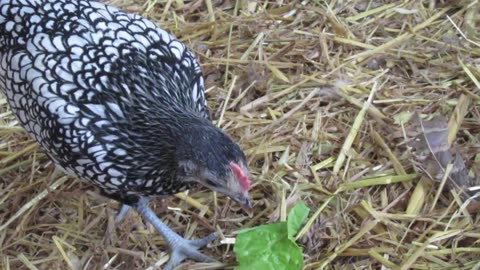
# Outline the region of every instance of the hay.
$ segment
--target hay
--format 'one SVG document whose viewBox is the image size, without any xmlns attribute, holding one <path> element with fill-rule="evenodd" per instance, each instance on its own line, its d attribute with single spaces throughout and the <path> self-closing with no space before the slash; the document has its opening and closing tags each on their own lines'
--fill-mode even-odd
<svg viewBox="0 0 480 270">
<path fill-rule="evenodd" d="M 240 229 L 285 219 L 288 210 L 296 201 L 303 200 L 311 207 L 313 213 L 297 237 L 304 248 L 306 269 L 472 269 L 479 266 L 479 203 L 468 199 L 457 189 L 441 189 L 447 178 L 439 182 L 433 181 L 407 144 L 412 138 L 409 117 L 414 111 L 425 117 L 438 114 L 449 118 L 448 145 L 457 145 L 471 175 L 479 176 L 480 90 L 479 1 L 269 1 L 254 1 L 112 0 L 112 4 L 133 12 L 142 13 L 173 33 L 195 51 L 201 61 L 213 115 L 220 125 L 245 148 L 255 183 L 251 192 L 254 200 L 255 216 L 248 218 L 234 202 L 207 190 L 179 195 L 156 203 L 154 209 L 170 227 L 189 238 L 203 237 L 216 229 L 227 240 L 215 242 L 203 252 L 219 259 L 224 265 L 188 262 L 184 269 L 198 269 L 205 267 L 232 268 L 235 264 L 230 238 Z M 0 222 L 0 269 L 153 269 L 169 259 L 165 242 L 150 226 L 145 226 L 136 214 L 129 214 L 117 227 L 112 220 L 119 204 L 102 197 L 87 183 L 53 174 L 54 168 L 47 158 L 26 135 L 8 109 L 4 98 L 0 97 Z"/>
</svg>

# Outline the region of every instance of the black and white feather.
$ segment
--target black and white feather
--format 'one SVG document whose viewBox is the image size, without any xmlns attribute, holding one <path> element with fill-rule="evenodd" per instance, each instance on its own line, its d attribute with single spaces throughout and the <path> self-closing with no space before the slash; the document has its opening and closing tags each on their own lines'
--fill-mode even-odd
<svg viewBox="0 0 480 270">
<path fill-rule="evenodd" d="M 173 171 L 166 169 L 172 161 L 169 155 L 163 155 L 156 150 L 168 151 L 168 146 L 174 147 L 182 127 L 204 123 L 209 125 L 210 119 L 204 95 L 204 86 L 199 64 L 191 51 L 171 35 L 143 17 L 126 13 L 116 8 L 92 1 L 50 0 L 0 0 L 0 89 L 6 95 L 9 105 L 23 127 L 37 140 L 48 155 L 62 168 L 71 174 L 95 183 L 108 195 L 125 203 L 129 203 L 139 196 L 172 194 L 185 189 L 189 186 L 176 183 Z"/>
</svg>

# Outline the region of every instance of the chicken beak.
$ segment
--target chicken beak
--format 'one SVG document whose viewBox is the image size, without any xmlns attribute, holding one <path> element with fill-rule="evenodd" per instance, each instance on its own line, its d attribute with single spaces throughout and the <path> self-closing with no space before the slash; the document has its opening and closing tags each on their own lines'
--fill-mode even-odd
<svg viewBox="0 0 480 270">
<path fill-rule="evenodd" d="M 250 218 L 252 218 L 254 213 L 254 212 L 251 202 L 250 198 L 247 197 L 244 203 L 241 204 L 242 209 L 247 213 Z"/>
</svg>

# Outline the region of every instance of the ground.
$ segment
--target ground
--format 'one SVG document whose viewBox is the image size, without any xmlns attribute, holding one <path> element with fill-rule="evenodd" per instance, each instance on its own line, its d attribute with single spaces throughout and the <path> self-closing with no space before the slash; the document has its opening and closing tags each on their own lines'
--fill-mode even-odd
<svg viewBox="0 0 480 270">
<path fill-rule="evenodd" d="M 239 229 L 285 220 L 288 209 L 298 201 L 305 201 L 312 210 L 298 242 L 304 249 L 305 269 L 473 269 L 480 266 L 478 262 L 480 230 L 479 206 L 470 187 L 478 185 L 480 166 L 480 74 L 479 1 L 281 1 L 182 0 L 154 1 L 113 0 L 109 3 L 131 12 L 143 14 L 174 34 L 194 50 L 202 64 L 212 116 L 245 150 L 254 183 L 251 191 L 255 213 L 251 219 L 234 203 L 205 189 L 154 202 L 154 209 L 170 227 L 188 238 L 200 238 L 216 230 L 231 239 Z M 132 212 L 117 226 L 112 222 L 119 204 L 99 195 L 90 184 L 54 172 L 52 164 L 20 127 L 9 110 L 4 98 L 0 97 L 0 245 L 0 269 L 153 269 L 168 259 L 163 239 Z M 219 269 L 232 269 L 235 265 L 233 246 L 216 241 L 203 251 L 224 263 Z M 183 269 L 210 266 L 187 262 Z"/>
</svg>

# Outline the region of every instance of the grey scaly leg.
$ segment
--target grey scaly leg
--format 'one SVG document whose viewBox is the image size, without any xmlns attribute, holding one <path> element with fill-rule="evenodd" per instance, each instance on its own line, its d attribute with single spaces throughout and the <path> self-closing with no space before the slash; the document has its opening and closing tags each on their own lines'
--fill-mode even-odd
<svg viewBox="0 0 480 270">
<path fill-rule="evenodd" d="M 119 223 L 125 216 L 127 213 L 131 208 L 129 205 L 123 204 L 122 204 L 121 208 L 115 218 L 115 223 Z"/>
<path fill-rule="evenodd" d="M 171 251 L 170 260 L 164 268 L 164 270 L 171 270 L 185 259 L 191 259 L 202 262 L 215 262 L 215 260 L 199 252 L 198 250 L 218 237 L 217 233 L 213 233 L 202 239 L 190 240 L 185 239 L 173 231 L 159 219 L 151 209 L 147 205 L 149 201 L 148 199 L 142 197 L 137 204 L 133 207 L 145 220 L 152 224 L 155 228 L 162 236 L 168 244 Z"/>
</svg>

